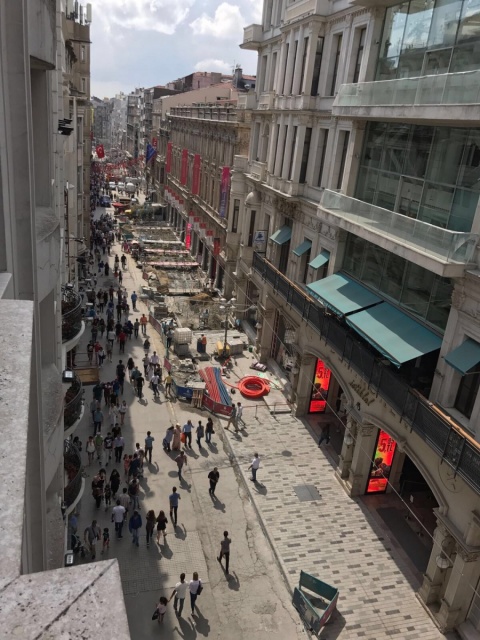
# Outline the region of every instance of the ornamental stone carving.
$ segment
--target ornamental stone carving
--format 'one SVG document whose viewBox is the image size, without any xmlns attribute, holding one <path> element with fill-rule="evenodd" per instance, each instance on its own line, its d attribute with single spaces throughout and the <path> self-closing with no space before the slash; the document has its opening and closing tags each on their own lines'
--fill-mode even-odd
<svg viewBox="0 0 480 640">
<path fill-rule="evenodd" d="M 298 204 L 295 202 L 291 202 L 281 198 L 274 198 L 274 206 L 276 210 L 286 216 L 294 218 L 298 210 Z"/>
</svg>

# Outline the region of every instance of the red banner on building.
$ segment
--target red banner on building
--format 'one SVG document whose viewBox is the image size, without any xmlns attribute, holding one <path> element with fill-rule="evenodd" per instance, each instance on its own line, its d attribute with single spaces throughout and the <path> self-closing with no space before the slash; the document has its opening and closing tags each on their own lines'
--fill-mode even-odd
<svg viewBox="0 0 480 640">
<path fill-rule="evenodd" d="M 220 253 L 220 239 L 219 237 L 215 237 L 213 241 L 213 254 L 214 256 L 218 256 Z"/>
<path fill-rule="evenodd" d="M 166 161 L 165 168 L 166 173 L 171 173 L 172 152 L 172 146 L 173 146 L 171 142 L 168 142 L 167 145 Z"/>
<path fill-rule="evenodd" d="M 187 181 L 188 169 L 188 149 L 183 149 L 182 153 L 181 168 L 181 178 L 180 180 L 182 185 L 186 185 Z"/>
<path fill-rule="evenodd" d="M 99 159 L 103 159 L 105 156 L 104 150 L 104 146 L 102 145 L 97 145 L 96 150 L 97 156 Z"/>
<path fill-rule="evenodd" d="M 224 218 L 226 216 L 230 183 L 230 167 L 223 167 L 222 171 L 220 193 L 220 197 L 219 214 L 220 218 Z"/>
<path fill-rule="evenodd" d="M 213 230 L 209 229 L 207 229 L 206 234 L 207 237 L 213 237 Z"/>
<path fill-rule="evenodd" d="M 187 223 L 185 239 L 185 245 L 186 249 L 190 249 L 191 247 L 191 240 L 192 226 L 194 226 L 190 223 Z"/>
<path fill-rule="evenodd" d="M 153 149 L 157 149 L 158 145 L 158 139 L 155 137 L 153 137 L 152 140 L 152 146 L 155 148 Z"/>
<path fill-rule="evenodd" d="M 200 183 L 201 158 L 199 154 L 195 154 L 193 164 L 192 190 L 191 191 L 192 195 L 199 195 Z"/>
</svg>

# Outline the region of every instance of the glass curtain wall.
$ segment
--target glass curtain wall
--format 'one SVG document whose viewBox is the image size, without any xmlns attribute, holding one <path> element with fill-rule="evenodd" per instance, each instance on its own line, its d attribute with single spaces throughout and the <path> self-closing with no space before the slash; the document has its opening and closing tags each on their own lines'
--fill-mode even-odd
<svg viewBox="0 0 480 640">
<path fill-rule="evenodd" d="M 376 290 L 396 304 L 433 326 L 443 331 L 447 323 L 453 287 L 451 280 L 447 278 L 443 278 L 423 268 L 356 236 L 348 234 L 343 269 L 366 285 Z"/>
<path fill-rule="evenodd" d="M 413 0 L 387 8 L 377 70 L 376 79 L 381 80 L 466 71 L 480 68 L 480 0 Z"/>
<path fill-rule="evenodd" d="M 355 197 L 361 200 L 443 228 L 465 232 L 471 231 L 480 192 L 480 130 L 444 127 L 433 127 L 398 123 L 368 122 Z"/>
</svg>

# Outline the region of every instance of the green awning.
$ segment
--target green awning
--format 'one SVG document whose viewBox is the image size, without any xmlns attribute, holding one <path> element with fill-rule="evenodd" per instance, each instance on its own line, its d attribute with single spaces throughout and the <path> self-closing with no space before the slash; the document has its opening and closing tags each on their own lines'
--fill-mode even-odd
<svg viewBox="0 0 480 640">
<path fill-rule="evenodd" d="M 314 269 L 317 269 L 325 265 L 330 259 L 330 254 L 331 253 L 326 250 L 322 250 L 320 254 L 315 257 L 308 265 Z"/>
<path fill-rule="evenodd" d="M 351 315 L 346 320 L 350 326 L 389 360 L 398 367 L 402 364 L 439 349 L 442 343 L 442 339 L 422 324 L 388 303 L 384 302 L 378 305 Z"/>
<path fill-rule="evenodd" d="M 300 257 L 306 253 L 310 248 L 311 250 L 312 242 L 309 240 L 304 240 L 304 242 L 303 242 L 293 250 L 294 255 L 298 257 Z"/>
<path fill-rule="evenodd" d="M 382 299 L 343 273 L 338 273 L 306 285 L 308 292 L 326 306 L 339 315 L 346 315 L 382 302 Z"/>
<path fill-rule="evenodd" d="M 464 375 L 474 367 L 480 363 L 480 344 L 473 339 L 467 338 L 460 346 L 450 352 L 445 356 L 445 360 L 448 364 L 459 372 Z"/>
<path fill-rule="evenodd" d="M 283 245 L 291 239 L 292 228 L 288 226 L 284 226 L 274 232 L 272 236 L 270 236 L 270 240 L 279 245 Z"/>
</svg>

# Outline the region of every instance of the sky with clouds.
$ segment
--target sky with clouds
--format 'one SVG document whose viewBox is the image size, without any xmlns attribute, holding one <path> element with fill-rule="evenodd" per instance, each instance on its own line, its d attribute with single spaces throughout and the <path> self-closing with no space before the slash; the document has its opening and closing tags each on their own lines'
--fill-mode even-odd
<svg viewBox="0 0 480 640">
<path fill-rule="evenodd" d="M 257 52 L 241 50 L 238 45 L 243 41 L 243 26 L 261 22 L 262 0 L 235 0 L 231 2 L 215 0 L 91 0 L 93 14 L 93 21 L 91 27 L 91 93 L 99 98 L 111 97 L 120 91 L 129 92 L 136 87 L 147 87 L 164 84 L 195 71 L 221 71 L 230 74 L 235 64 L 240 64 L 245 74 L 256 74 Z"/>
</svg>

